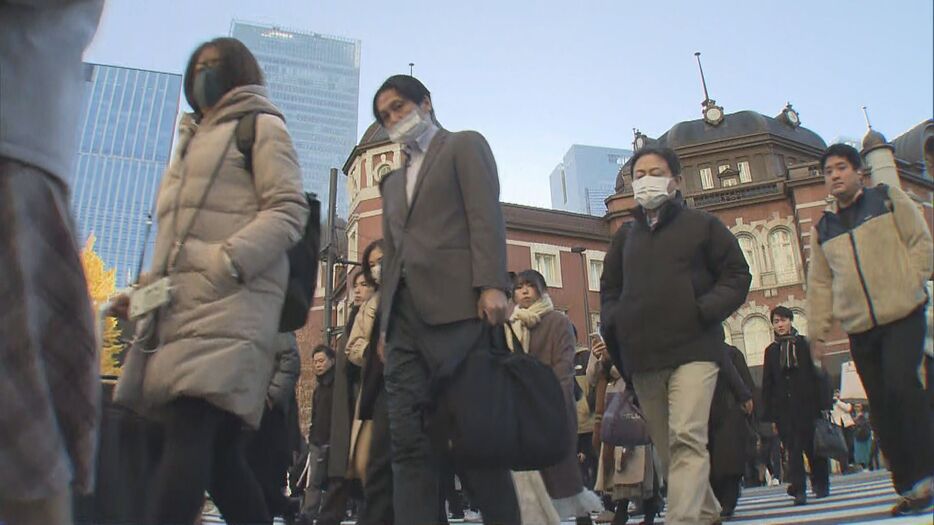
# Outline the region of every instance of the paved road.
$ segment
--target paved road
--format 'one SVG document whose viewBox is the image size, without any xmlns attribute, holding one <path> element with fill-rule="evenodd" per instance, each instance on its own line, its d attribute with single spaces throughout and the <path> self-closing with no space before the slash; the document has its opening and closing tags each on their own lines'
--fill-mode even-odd
<svg viewBox="0 0 934 525">
<path fill-rule="evenodd" d="M 886 471 L 878 471 L 833 477 L 831 481 L 831 496 L 820 500 L 811 498 L 806 506 L 794 507 L 790 496 L 786 495 L 786 486 L 746 489 L 740 500 L 736 514 L 729 524 L 762 525 L 794 524 L 825 525 L 848 523 L 922 524 L 931 525 L 934 521 L 933 516 L 919 516 L 894 519 L 889 517 L 888 512 L 896 497 Z M 224 523 L 217 515 L 205 514 L 204 524 L 219 524 Z M 629 523 L 639 523 L 639 519 L 633 517 Z M 665 521 L 661 519 L 655 522 L 661 525 Z"/>
</svg>

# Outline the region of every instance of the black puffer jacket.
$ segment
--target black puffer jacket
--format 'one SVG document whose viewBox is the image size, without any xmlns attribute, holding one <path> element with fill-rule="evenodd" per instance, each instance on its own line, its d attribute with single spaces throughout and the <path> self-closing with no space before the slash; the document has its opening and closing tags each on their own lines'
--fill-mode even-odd
<svg viewBox="0 0 934 525">
<path fill-rule="evenodd" d="M 601 284 L 601 296 L 603 325 L 608 337 L 618 343 L 609 347 L 613 361 L 621 361 L 628 374 L 671 368 L 695 361 L 718 362 L 724 342 L 722 322 L 745 302 L 751 280 L 749 269 L 736 238 L 715 216 L 702 211 L 686 208 L 680 194 L 662 206 L 657 224 L 651 228 L 641 207 L 634 210 L 635 221 L 621 228 L 614 237 L 606 257 Z"/>
</svg>

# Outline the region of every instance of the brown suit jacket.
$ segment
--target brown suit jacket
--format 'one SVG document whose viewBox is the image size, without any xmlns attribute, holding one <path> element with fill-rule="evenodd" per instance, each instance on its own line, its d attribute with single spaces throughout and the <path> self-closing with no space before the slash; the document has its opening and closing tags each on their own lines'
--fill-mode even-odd
<svg viewBox="0 0 934 525">
<path fill-rule="evenodd" d="M 411 206 L 406 200 L 406 172 L 403 167 L 388 174 L 382 179 L 384 253 L 381 291 L 383 299 L 381 330 L 385 334 L 392 319 L 395 295 L 403 278 L 420 318 L 430 327 L 476 318 L 479 293 L 484 287 L 509 288 L 506 266 L 505 226 L 499 199 L 499 183 L 495 161 L 486 140 L 479 133 L 471 131 L 451 132 L 440 129 L 432 140 L 420 169 Z"/>
</svg>

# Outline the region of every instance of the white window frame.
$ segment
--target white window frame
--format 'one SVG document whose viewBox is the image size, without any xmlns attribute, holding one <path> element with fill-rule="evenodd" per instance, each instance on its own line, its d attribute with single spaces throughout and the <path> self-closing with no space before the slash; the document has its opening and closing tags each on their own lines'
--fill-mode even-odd
<svg viewBox="0 0 934 525">
<path fill-rule="evenodd" d="M 712 169 L 708 167 L 699 170 L 702 189 L 707 190 L 714 188 L 714 183 L 712 173 Z"/>
<path fill-rule="evenodd" d="M 731 168 L 730 164 L 722 164 L 718 166 L 718 174 L 722 173 L 727 170 Z"/>
<path fill-rule="evenodd" d="M 605 252 L 592 250 L 585 250 L 585 257 L 587 266 L 586 268 L 588 283 L 588 290 L 592 292 L 600 292 L 600 276 L 598 275 L 595 280 L 591 272 L 591 262 L 600 262 L 602 267 L 605 257 Z"/>
<path fill-rule="evenodd" d="M 359 221 L 354 221 L 347 231 L 347 256 L 349 260 L 356 261 L 360 254 L 358 229 Z"/>
<path fill-rule="evenodd" d="M 751 167 L 748 160 L 738 161 L 737 165 L 739 174 L 739 179 L 740 183 L 748 183 L 752 182 Z"/>
<path fill-rule="evenodd" d="M 548 288 L 563 288 L 561 260 L 561 251 L 559 247 L 545 244 L 533 244 L 530 249 L 531 261 L 532 268 L 537 270 L 536 259 L 537 254 L 553 256 L 555 261 L 555 277 L 553 282 L 547 282 Z M 548 281 L 548 276 L 541 272 L 546 279 Z"/>
<path fill-rule="evenodd" d="M 783 227 L 775 227 L 770 230 L 766 237 L 768 254 L 772 270 L 775 274 L 777 283 L 781 285 L 792 284 L 796 283 L 800 281 L 800 266 L 796 253 L 797 247 L 794 234 L 787 228 Z M 788 244 L 787 249 L 791 259 L 792 271 L 779 272 L 779 262 L 776 257 L 776 250 L 780 256 L 782 249 L 773 243 L 773 235 L 781 233 L 787 234 Z"/>
</svg>

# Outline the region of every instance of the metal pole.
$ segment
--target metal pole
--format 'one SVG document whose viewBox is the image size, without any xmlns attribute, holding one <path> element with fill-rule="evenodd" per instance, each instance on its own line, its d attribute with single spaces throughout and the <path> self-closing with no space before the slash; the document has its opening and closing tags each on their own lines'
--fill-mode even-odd
<svg viewBox="0 0 934 525">
<path fill-rule="evenodd" d="M 593 351 L 592 339 L 590 335 L 592 329 L 591 324 L 591 315 L 589 303 L 589 278 L 586 260 L 586 255 L 582 252 L 580 255 L 581 258 L 582 270 L 584 281 L 584 301 L 585 323 L 587 330 L 586 338 L 588 350 Z"/>
<path fill-rule="evenodd" d="M 585 323 L 584 324 L 586 332 L 587 347 L 591 352 L 593 349 L 592 341 L 590 336 L 591 332 L 591 315 L 589 303 L 589 279 L 586 255 L 586 249 L 583 247 L 575 247 L 571 249 L 571 252 L 580 254 L 583 280 L 583 291 Z"/>
<path fill-rule="evenodd" d="M 327 242 L 326 246 L 327 252 L 325 292 L 324 317 L 324 342 L 329 348 L 332 344 L 333 327 L 332 322 L 333 296 L 334 290 L 334 271 L 336 255 L 335 236 L 336 208 L 337 187 L 338 169 L 332 168 L 330 172 L 327 225 Z"/>
<path fill-rule="evenodd" d="M 710 100 L 707 87 L 704 73 L 702 67 L 700 59 L 701 52 L 695 52 L 695 56 L 697 61 L 700 72 L 701 77 L 705 96 L 705 102 Z"/>
</svg>

